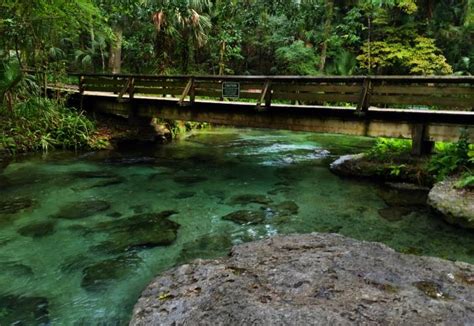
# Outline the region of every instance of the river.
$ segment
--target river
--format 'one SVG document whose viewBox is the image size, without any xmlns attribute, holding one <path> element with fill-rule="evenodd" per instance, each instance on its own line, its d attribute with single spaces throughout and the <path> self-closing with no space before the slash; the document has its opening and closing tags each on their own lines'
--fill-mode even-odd
<svg viewBox="0 0 474 326">
<path fill-rule="evenodd" d="M 221 128 L 198 131 L 181 140 L 151 148 L 140 148 L 109 152 L 73 153 L 58 152 L 20 157 L 0 172 L 0 326 L 20 321 L 26 325 L 124 325 L 128 323 L 134 304 L 144 287 L 161 271 L 196 258 L 211 258 L 225 255 L 231 245 L 279 234 L 318 232 L 334 232 L 364 240 L 382 242 L 400 252 L 433 256 L 474 263 L 474 238 L 471 232 L 448 225 L 416 200 L 426 195 L 407 193 L 368 181 L 345 179 L 331 174 L 328 164 L 340 155 L 360 152 L 369 147 L 374 140 L 365 138 L 281 131 Z"/>
</svg>

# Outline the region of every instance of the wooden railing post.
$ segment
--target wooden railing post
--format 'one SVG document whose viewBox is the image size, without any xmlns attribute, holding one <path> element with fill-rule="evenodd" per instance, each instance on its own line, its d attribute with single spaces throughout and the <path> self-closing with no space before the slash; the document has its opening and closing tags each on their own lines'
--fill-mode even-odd
<svg viewBox="0 0 474 326">
<path fill-rule="evenodd" d="M 129 86 L 128 91 L 130 100 L 132 100 L 134 98 L 135 86 L 135 78 L 133 77 L 131 77 L 129 84 Z"/>
<path fill-rule="evenodd" d="M 269 79 L 267 79 L 264 84 L 261 95 L 257 103 L 257 109 L 261 109 L 262 102 L 263 103 L 265 103 L 265 108 L 270 108 L 272 99 L 271 95 L 272 89 L 271 91 L 272 81 Z"/>
<path fill-rule="evenodd" d="M 178 103 L 180 106 L 184 106 L 185 104 L 184 102 L 186 97 L 189 95 L 191 104 L 195 103 L 194 102 L 194 77 L 191 77 L 188 81 L 188 82 L 182 94 Z"/>
<path fill-rule="evenodd" d="M 84 81 L 85 77 L 82 75 L 80 76 L 79 77 L 79 92 L 82 96 L 84 92 Z"/>
<path fill-rule="evenodd" d="M 133 77 L 129 77 L 125 85 L 120 92 L 118 96 L 118 101 L 122 101 L 125 94 L 125 93 L 129 93 L 130 95 L 130 89 L 132 85 L 134 79 Z"/>
<path fill-rule="evenodd" d="M 364 115 L 368 110 L 370 106 L 370 98 L 372 90 L 372 82 L 370 78 L 371 77 L 366 77 L 363 82 L 362 88 L 359 100 L 357 106 L 356 110 L 356 114 L 360 115 Z"/>
</svg>

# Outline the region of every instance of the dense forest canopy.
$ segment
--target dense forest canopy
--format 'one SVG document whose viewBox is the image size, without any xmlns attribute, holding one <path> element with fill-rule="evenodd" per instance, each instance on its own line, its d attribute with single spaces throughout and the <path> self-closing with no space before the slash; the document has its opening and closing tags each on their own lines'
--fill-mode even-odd
<svg viewBox="0 0 474 326">
<path fill-rule="evenodd" d="M 0 6 L 0 57 L 4 62 L 14 60 L 23 68 L 47 69 L 51 71 L 76 71 L 184 74 L 288 74 L 306 75 L 397 74 L 429 75 L 434 74 L 474 74 L 474 0 L 464 0 L 239 0 L 51 0 L 3 0 Z"/>
</svg>

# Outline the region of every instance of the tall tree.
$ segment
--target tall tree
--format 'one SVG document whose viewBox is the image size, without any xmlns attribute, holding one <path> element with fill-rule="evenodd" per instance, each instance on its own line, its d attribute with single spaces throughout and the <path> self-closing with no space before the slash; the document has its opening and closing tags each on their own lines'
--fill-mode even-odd
<svg viewBox="0 0 474 326">
<path fill-rule="evenodd" d="M 210 19 L 207 13 L 211 7 L 211 2 L 207 0 L 161 0 L 157 5 L 157 9 L 153 15 L 153 21 L 158 34 L 157 42 L 168 42 L 176 41 L 181 53 L 181 65 L 183 73 L 188 73 L 189 65 L 191 58 L 192 51 L 202 47 L 207 41 L 208 35 L 211 25 Z M 165 50 L 164 46 L 159 45 L 158 50 Z"/>
</svg>

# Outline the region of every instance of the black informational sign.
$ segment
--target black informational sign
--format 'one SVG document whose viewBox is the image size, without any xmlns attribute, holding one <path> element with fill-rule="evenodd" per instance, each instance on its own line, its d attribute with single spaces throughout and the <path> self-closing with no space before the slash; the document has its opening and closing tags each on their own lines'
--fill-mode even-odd
<svg viewBox="0 0 474 326">
<path fill-rule="evenodd" d="M 222 97 L 225 98 L 239 98 L 240 94 L 240 83 L 238 82 L 223 82 L 222 85 Z"/>
</svg>

